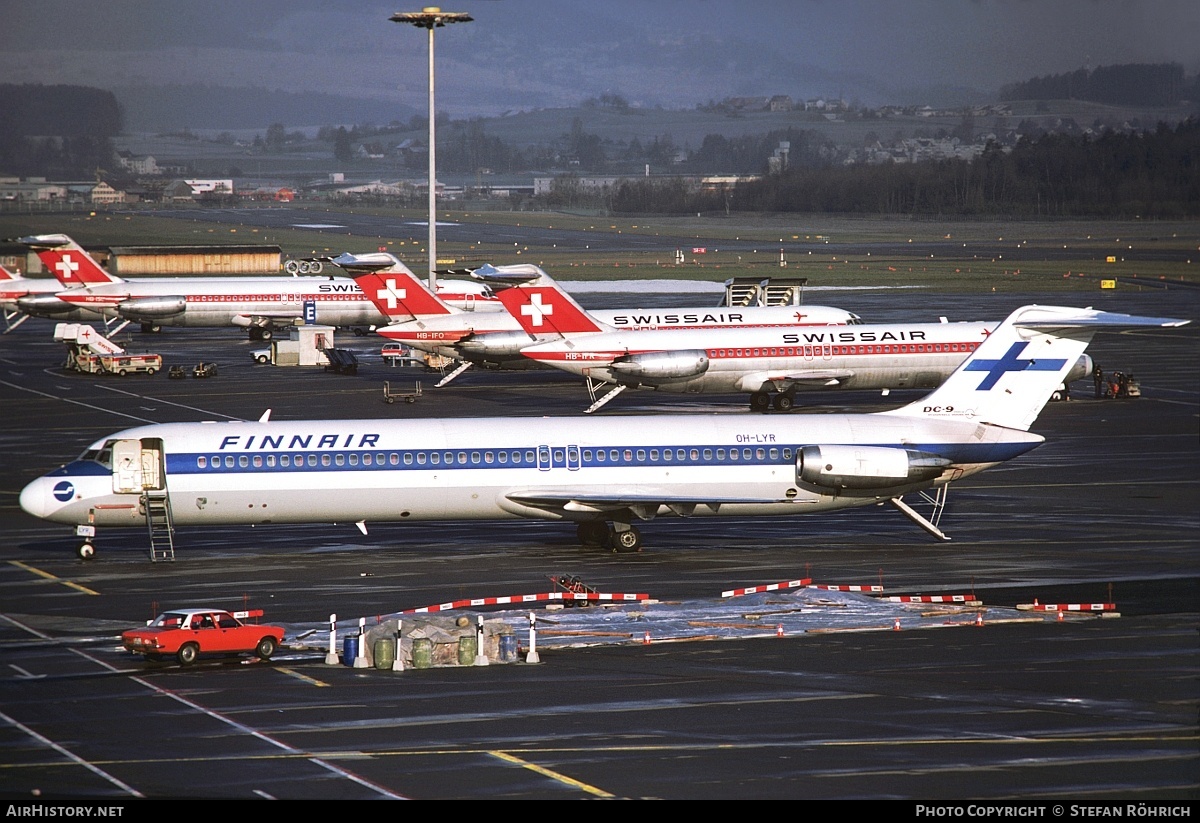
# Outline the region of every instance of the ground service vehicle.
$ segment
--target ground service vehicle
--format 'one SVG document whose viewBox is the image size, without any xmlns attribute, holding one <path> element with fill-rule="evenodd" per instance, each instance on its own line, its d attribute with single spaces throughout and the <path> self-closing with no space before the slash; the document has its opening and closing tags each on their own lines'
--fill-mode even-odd
<svg viewBox="0 0 1200 823">
<path fill-rule="evenodd" d="M 261 617 L 263 610 L 230 612 L 213 608 L 200 607 L 170 610 L 163 613 L 143 628 L 126 631 L 122 635 L 122 644 L 127 651 L 143 655 L 150 660 L 159 660 L 168 655 L 174 655 L 182 666 L 193 664 L 201 654 L 229 654 L 252 653 L 264 660 L 272 656 L 283 639 L 284 629 L 280 626 L 245 623 L 245 619 Z"/>
</svg>

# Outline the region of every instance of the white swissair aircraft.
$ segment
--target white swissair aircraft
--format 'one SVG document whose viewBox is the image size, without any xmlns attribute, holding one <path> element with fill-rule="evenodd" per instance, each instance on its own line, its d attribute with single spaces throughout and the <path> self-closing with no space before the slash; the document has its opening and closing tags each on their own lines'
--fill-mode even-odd
<svg viewBox="0 0 1200 823">
<path fill-rule="evenodd" d="M 1063 307 L 1026 306 L 1015 310 L 931 395 L 901 408 L 879 413 L 802 415 L 663 415 L 583 417 L 269 421 L 269 410 L 256 422 L 165 423 L 127 429 L 96 441 L 76 460 L 29 483 L 20 494 L 21 509 L 36 517 L 76 527 L 82 557 L 93 556 L 96 528 L 131 527 L 154 530 L 152 512 L 169 515 L 157 528 L 171 535 L 176 527 L 355 522 L 365 534 L 368 522 L 529 519 L 575 522 L 584 544 L 608 543 L 618 550 L 638 550 L 642 541 L 634 521 L 664 516 L 759 516 L 807 514 L 889 502 L 936 538 L 948 539 L 938 526 L 949 484 L 1030 451 L 1045 439 L 1027 430 L 1099 330 L 1144 326 L 1171 327 L 1190 322 Z M 913 493 L 933 504 L 932 518 L 923 516 L 902 499 Z"/>
<path fill-rule="evenodd" d="M 791 410 L 798 389 L 931 389 L 944 381 L 990 333 L 999 322 L 911 323 L 815 329 L 766 327 L 676 331 L 612 329 L 590 315 L 548 277 L 522 283 L 497 270 L 480 269 L 475 274 L 498 290 L 500 300 L 528 333 L 548 340 L 522 348 L 522 354 L 536 362 L 584 377 L 593 403 L 584 413 L 596 411 L 628 387 L 641 387 L 680 393 L 750 393 L 750 410 Z M 1087 375 L 1093 366 L 1084 354 L 1067 375 L 1068 382 Z M 597 398 L 598 388 L 610 385 L 608 393 Z"/>
<path fill-rule="evenodd" d="M 97 321 L 105 319 L 97 312 L 80 309 L 56 296 L 64 288 L 55 278 L 27 278 L 0 265 L 0 306 L 6 325 L 5 334 L 18 327 L 31 317 L 50 318 L 66 322 Z"/>
<path fill-rule="evenodd" d="M 522 355 L 521 350 L 542 338 L 536 331 L 522 330 L 521 323 L 496 302 L 501 311 L 485 314 L 464 312 L 431 293 L 426 286 L 389 253 L 362 255 L 344 254 L 331 261 L 353 274 L 358 285 L 392 321 L 390 325 L 375 330 L 378 334 L 416 349 L 461 361 L 459 366 L 437 384 L 442 387 L 474 365 L 498 369 L 526 369 L 544 366 Z M 780 327 L 844 325 L 861 323 L 857 316 L 844 310 L 825 306 L 707 307 L 597 311 L 593 314 L 604 327 L 675 330 L 686 329 L 716 329 L 747 326 Z M 478 269 L 492 274 L 507 286 L 509 278 L 524 281 L 553 282 L 540 268 L 530 263 Z"/>
<path fill-rule="evenodd" d="M 388 322 L 351 278 L 326 276 L 140 277 L 126 281 L 107 272 L 81 247 L 65 234 L 26 236 L 18 241 L 34 249 L 45 268 L 52 271 L 66 290 L 59 289 L 55 296 L 75 307 L 100 312 L 105 318 L 141 323 L 143 331 L 152 331 L 163 325 L 186 327 L 247 327 L 253 340 L 271 339 L 275 326 L 290 325 L 304 317 L 306 303 L 316 312 L 307 321 L 341 327 L 369 327 Z M 448 299 L 470 308 L 485 304 L 498 305 L 488 289 L 473 281 L 439 281 L 439 287 Z"/>
</svg>

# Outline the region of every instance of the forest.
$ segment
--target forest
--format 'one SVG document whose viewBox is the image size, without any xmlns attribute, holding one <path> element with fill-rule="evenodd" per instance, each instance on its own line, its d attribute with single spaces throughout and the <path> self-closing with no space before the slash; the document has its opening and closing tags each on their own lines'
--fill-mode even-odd
<svg viewBox="0 0 1200 823">
<path fill-rule="evenodd" d="M 895 215 L 966 216 L 1174 218 L 1200 216 L 1200 121 L 1192 117 L 1174 127 L 1162 123 L 1154 130 L 1130 133 L 1110 132 L 1097 136 L 1048 133 L 1035 138 L 1024 138 L 1010 151 L 990 144 L 977 161 L 945 160 L 918 163 L 811 167 L 791 166 L 787 171 L 716 192 L 693 191 L 678 181 L 629 180 L 621 183 L 612 197 L 610 209 L 618 213 L 686 213 L 723 211 L 810 212 Z"/>
</svg>

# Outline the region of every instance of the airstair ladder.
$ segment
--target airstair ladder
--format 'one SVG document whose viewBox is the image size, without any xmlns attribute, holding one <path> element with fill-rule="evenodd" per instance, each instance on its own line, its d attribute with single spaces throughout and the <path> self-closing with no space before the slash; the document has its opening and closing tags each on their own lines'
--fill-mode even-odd
<svg viewBox="0 0 1200 823">
<path fill-rule="evenodd" d="M 166 490 L 146 491 L 142 498 L 151 546 L 151 558 L 153 562 L 162 561 L 174 562 L 175 557 L 170 501 Z"/>
</svg>

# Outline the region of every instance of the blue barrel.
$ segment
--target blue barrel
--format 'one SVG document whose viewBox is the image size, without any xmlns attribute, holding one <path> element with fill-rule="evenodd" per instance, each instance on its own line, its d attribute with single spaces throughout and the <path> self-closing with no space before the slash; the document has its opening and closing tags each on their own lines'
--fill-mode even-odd
<svg viewBox="0 0 1200 823">
<path fill-rule="evenodd" d="M 515 635 L 510 633 L 503 633 L 499 635 L 499 649 L 498 654 L 500 662 L 514 662 L 517 658 L 517 639 Z"/>
<path fill-rule="evenodd" d="M 358 654 L 359 640 L 358 635 L 347 635 L 344 639 L 343 665 L 352 667 Z"/>
</svg>

